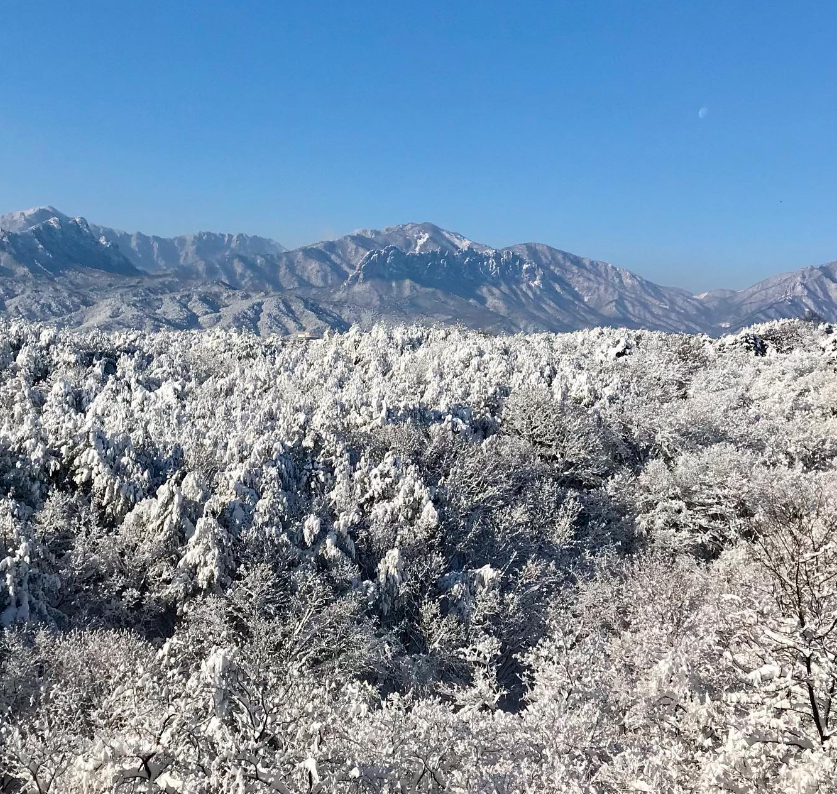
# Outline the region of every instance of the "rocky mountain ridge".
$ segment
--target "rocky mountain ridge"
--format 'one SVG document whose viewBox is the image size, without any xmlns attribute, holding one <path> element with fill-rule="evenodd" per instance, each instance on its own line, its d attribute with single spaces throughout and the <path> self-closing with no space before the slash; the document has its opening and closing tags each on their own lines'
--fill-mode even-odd
<svg viewBox="0 0 837 794">
<path fill-rule="evenodd" d="M 359 232 L 290 250 L 275 241 L 253 235 L 201 232 L 170 238 L 120 231 L 68 216 L 49 205 L 0 216 L 0 311 L 2 315 L 78 327 L 158 329 L 231 325 L 263 334 L 313 332 L 381 321 L 457 323 L 493 332 L 564 331 L 597 326 L 619 326 L 677 332 L 716 334 L 764 320 L 811 315 L 837 320 L 837 262 L 773 277 L 740 291 L 715 290 L 697 296 L 681 289 L 657 285 L 627 270 L 532 242 L 497 250 L 429 223 L 415 223 Z"/>
</svg>

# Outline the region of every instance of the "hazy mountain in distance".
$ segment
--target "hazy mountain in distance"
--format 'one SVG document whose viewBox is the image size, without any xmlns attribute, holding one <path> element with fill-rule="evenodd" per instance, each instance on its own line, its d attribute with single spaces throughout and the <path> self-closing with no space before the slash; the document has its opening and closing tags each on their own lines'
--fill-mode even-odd
<svg viewBox="0 0 837 794">
<path fill-rule="evenodd" d="M 129 278 L 98 273 L 94 277 L 89 274 L 74 273 L 51 279 L 0 278 L 0 317 L 55 324 L 66 327 L 111 330 L 198 330 L 217 326 L 244 329 L 260 335 L 311 332 L 321 335 L 326 329 L 347 330 L 350 324 L 339 314 L 313 300 L 290 294 L 253 292 L 237 289 L 219 281 L 190 286 L 169 277 L 151 277 Z M 352 320 L 369 320 L 356 311 Z"/>
<path fill-rule="evenodd" d="M 267 238 L 242 234 L 227 234 L 207 232 L 200 232 L 167 238 L 135 232 L 131 233 L 115 230 L 107 227 L 92 225 L 92 229 L 107 241 L 116 244 L 128 259 L 138 268 L 150 273 L 171 272 L 188 279 L 211 279 L 223 277 L 223 265 L 228 259 L 238 256 L 249 257 L 278 254 L 286 250 L 281 244 Z"/>
<path fill-rule="evenodd" d="M 225 277 L 224 267 L 228 260 L 238 257 L 253 257 L 278 254 L 287 250 L 280 243 L 266 238 L 242 234 L 229 234 L 209 232 L 200 232 L 168 238 L 136 232 L 130 233 L 95 224 L 88 224 L 91 234 L 117 247 L 124 257 L 136 268 L 148 273 L 168 272 L 185 279 L 211 280 Z M 51 218 L 57 218 L 61 221 L 69 221 L 70 217 L 49 205 L 0 215 L 0 230 L 23 232 Z"/>
<path fill-rule="evenodd" d="M 86 271 L 100 271 L 111 275 L 136 276 L 142 274 L 122 254 L 118 247 L 97 237 L 83 218 L 69 218 L 61 213 L 39 221 L 44 212 L 40 209 L 28 216 L 14 212 L 12 219 L 17 231 L 0 230 L 0 275 L 52 278 L 71 272 Z"/>
<path fill-rule="evenodd" d="M 819 266 L 809 267 L 768 278 L 740 291 L 716 290 L 704 294 L 699 298 L 709 311 L 709 321 L 721 327 L 741 327 L 755 323 L 786 317 L 800 317 L 815 315 L 828 320 L 837 320 L 837 261 Z"/>
<path fill-rule="evenodd" d="M 51 206 L 47 205 L 19 211 L 14 211 L 4 215 L 0 215 L 0 230 L 15 232 L 22 232 L 54 217 L 66 222 L 70 217 Z"/>
<path fill-rule="evenodd" d="M 197 233 L 170 238 L 119 231 L 72 218 L 48 205 L 0 216 L 0 314 L 84 327 L 121 328 L 202 328 L 226 324 L 263 334 L 342 329 L 352 323 L 393 322 L 455 322 L 490 331 L 566 331 L 599 325 L 716 334 L 764 320 L 815 314 L 830 320 L 837 319 L 837 263 L 772 277 L 744 290 L 714 290 L 697 296 L 679 288 L 660 286 L 626 270 L 534 242 L 496 249 L 429 223 L 410 223 L 377 230 L 369 229 L 290 250 L 267 238 L 240 234 Z"/>
<path fill-rule="evenodd" d="M 469 249 L 405 252 L 392 245 L 384 249 L 368 252 L 334 298 L 335 301 L 374 309 L 383 316 L 398 314 L 447 322 L 460 321 L 468 325 L 493 330 L 519 331 L 561 327 L 567 330 L 601 324 L 602 317 L 538 265 L 510 250 Z"/>
<path fill-rule="evenodd" d="M 487 246 L 475 244 L 458 234 L 446 231 L 430 223 L 410 223 L 379 230 L 361 230 L 333 240 L 322 241 L 283 253 L 271 258 L 275 269 L 273 283 L 264 285 L 272 288 L 314 290 L 337 287 L 345 282 L 368 253 L 393 246 L 407 253 L 439 251 L 451 251 L 471 249 L 480 251 L 489 250 Z"/>
<path fill-rule="evenodd" d="M 630 327 L 653 328 L 657 330 L 695 332 L 705 330 L 704 310 L 699 301 L 686 290 L 658 285 L 631 272 L 600 261 L 578 256 L 538 243 L 525 243 L 507 249 L 540 266 L 551 281 L 562 288 L 563 294 L 574 296 L 599 316 L 599 325 L 620 325 Z"/>
</svg>

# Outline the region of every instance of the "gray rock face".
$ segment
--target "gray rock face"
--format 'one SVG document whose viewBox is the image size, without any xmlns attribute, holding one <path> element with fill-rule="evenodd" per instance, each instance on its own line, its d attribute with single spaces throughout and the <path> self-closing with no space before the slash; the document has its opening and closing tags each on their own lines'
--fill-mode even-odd
<svg viewBox="0 0 837 794">
<path fill-rule="evenodd" d="M 157 329 L 162 328 L 201 328 L 224 325 L 246 328 L 258 334 L 319 332 L 382 320 L 404 322 L 457 322 L 492 332 L 565 331 L 600 325 L 714 334 L 775 318 L 813 316 L 837 320 L 837 262 L 775 277 L 740 291 L 716 290 L 697 296 L 681 289 L 657 285 L 623 269 L 532 242 L 497 250 L 426 222 L 358 232 L 289 251 L 273 240 L 256 236 L 202 232 L 168 239 L 92 225 L 47 206 L 0 216 L 0 314 L 78 327 Z"/>
</svg>

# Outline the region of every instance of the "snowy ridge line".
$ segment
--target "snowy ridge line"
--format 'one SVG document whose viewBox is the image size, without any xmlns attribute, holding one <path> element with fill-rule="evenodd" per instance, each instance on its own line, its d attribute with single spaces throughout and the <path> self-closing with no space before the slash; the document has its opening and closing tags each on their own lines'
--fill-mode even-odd
<svg viewBox="0 0 837 794">
<path fill-rule="evenodd" d="M 400 323 L 458 323 L 495 333 L 546 331 L 560 332 L 592 327 L 620 327 L 719 335 L 760 322 L 783 318 L 806 317 L 837 321 L 837 263 L 773 277 L 741 291 L 713 290 L 697 295 L 676 288 L 660 286 L 626 270 L 532 242 L 498 250 L 424 222 L 364 231 L 288 251 L 277 242 L 256 236 L 204 232 L 168 238 L 122 232 L 74 219 L 49 206 L 0 216 L 0 310 L 4 316 L 51 322 L 67 327 L 146 330 L 236 327 L 262 334 L 321 334 L 327 329 L 342 330 L 356 323 L 367 328 L 377 321 Z"/>
</svg>

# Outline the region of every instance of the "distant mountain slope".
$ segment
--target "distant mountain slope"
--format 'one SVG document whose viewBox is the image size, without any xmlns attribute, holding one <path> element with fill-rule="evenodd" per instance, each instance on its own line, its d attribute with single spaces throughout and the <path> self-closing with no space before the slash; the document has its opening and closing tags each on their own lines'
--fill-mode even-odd
<svg viewBox="0 0 837 794">
<path fill-rule="evenodd" d="M 201 232 L 169 238 L 147 235 L 139 232 L 133 233 L 124 232 L 105 227 L 92 225 L 94 232 L 109 242 L 117 245 L 124 254 L 136 267 L 151 273 L 172 272 L 184 278 L 204 280 L 222 277 L 226 261 L 237 256 L 248 257 L 280 254 L 286 250 L 282 245 L 270 239 L 242 234 L 224 234 L 208 232 Z"/>
<path fill-rule="evenodd" d="M 263 283 L 263 288 L 313 290 L 337 287 L 343 284 L 367 254 L 393 246 L 406 253 L 461 250 L 470 249 L 480 251 L 489 250 L 487 246 L 475 244 L 458 234 L 446 231 L 430 223 L 400 225 L 380 230 L 361 230 L 337 239 L 319 242 L 267 258 L 268 262 L 256 262 L 257 266 L 266 274 L 273 266 L 272 281 Z"/>
<path fill-rule="evenodd" d="M 716 290 L 697 296 L 681 289 L 657 285 L 625 270 L 537 243 L 526 243 L 498 250 L 428 223 L 413 223 L 359 232 L 290 250 L 272 240 L 256 236 L 203 232 L 170 238 L 119 231 L 67 216 L 49 205 L 0 216 L 0 313 L 72 326 L 110 328 L 201 328 L 219 324 L 246 328 L 261 334 L 339 329 L 378 321 L 459 323 L 490 331 L 564 331 L 596 326 L 619 326 L 681 332 L 716 334 L 766 320 L 812 314 L 837 321 L 837 263 L 784 274 L 739 291 Z"/>
<path fill-rule="evenodd" d="M 0 230 L 15 232 L 23 232 L 36 225 L 55 217 L 63 221 L 71 220 L 68 216 L 51 206 L 47 205 L 19 211 L 14 211 L 4 215 L 0 215 Z"/>
<path fill-rule="evenodd" d="M 603 324 L 603 317 L 586 305 L 580 296 L 564 289 L 560 282 L 536 264 L 512 251 L 462 249 L 455 251 L 442 250 L 408 253 L 391 245 L 384 249 L 367 254 L 333 299 L 338 302 L 364 306 L 376 310 L 382 316 L 397 314 L 447 322 L 458 319 L 468 325 L 494 330 L 537 330 L 558 328 L 573 329 Z"/>
<path fill-rule="evenodd" d="M 816 267 L 809 267 L 769 278 L 743 290 L 738 291 L 718 290 L 707 293 L 700 299 L 708 309 L 710 323 L 721 327 L 738 328 L 761 322 L 788 317 L 803 317 L 807 315 L 816 315 L 829 320 L 837 320 L 837 261 Z"/>
<path fill-rule="evenodd" d="M 116 246 L 97 238 L 84 219 L 57 215 L 34 224 L 33 218 L 26 219 L 20 218 L 15 231 L 0 231 L 0 276 L 20 276 L 24 275 L 53 278 L 71 271 L 99 271 L 113 275 L 134 276 L 142 274 L 122 254 Z"/>
<path fill-rule="evenodd" d="M 170 277 L 150 277 L 130 278 L 90 273 L 69 274 L 48 280 L 32 278 L 0 278 L 0 316 L 77 328 L 99 328 L 103 330 L 122 330 L 129 329 L 145 331 L 202 329 L 217 326 L 245 329 L 260 335 L 311 332 L 320 334 L 329 329 L 346 330 L 350 323 L 335 311 L 313 300 L 290 294 L 270 294 L 237 290 L 221 282 L 213 282 L 189 287 Z M 353 316 L 353 321 L 364 321 L 361 311 Z"/>
<path fill-rule="evenodd" d="M 577 256 L 537 243 L 525 243 L 508 249 L 541 267 L 544 272 L 555 284 L 560 286 L 565 296 L 573 296 L 599 315 L 599 324 L 649 328 L 668 331 L 700 332 L 706 330 L 705 310 L 698 300 L 685 290 L 660 286 L 628 271 L 603 262 Z"/>
<path fill-rule="evenodd" d="M 358 230 L 350 237 L 361 238 L 371 241 L 376 249 L 393 246 L 408 253 L 414 253 L 443 250 L 456 251 L 472 250 L 483 252 L 492 250 L 489 246 L 474 242 L 457 233 L 445 230 L 431 223 L 410 223 L 385 228 L 381 230 Z"/>
<path fill-rule="evenodd" d="M 270 239 L 243 234 L 228 234 L 201 232 L 168 238 L 140 233 L 129 233 L 94 224 L 89 224 L 90 233 L 103 242 L 117 247 L 121 253 L 136 269 L 149 273 L 170 272 L 185 280 L 207 281 L 225 277 L 232 261 L 239 257 L 245 258 L 279 254 L 287 250 L 284 246 Z M 70 221 L 70 217 L 50 205 L 0 215 L 0 230 L 23 233 L 55 217 L 62 223 Z"/>
</svg>

